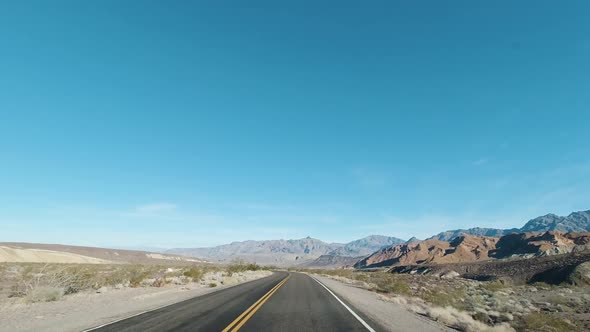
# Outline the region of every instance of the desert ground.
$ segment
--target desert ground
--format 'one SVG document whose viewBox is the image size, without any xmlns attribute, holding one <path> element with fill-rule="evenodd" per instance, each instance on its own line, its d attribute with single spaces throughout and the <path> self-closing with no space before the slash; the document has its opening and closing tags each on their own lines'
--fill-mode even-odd
<svg viewBox="0 0 590 332">
<path fill-rule="evenodd" d="M 500 281 L 488 281 L 484 282 L 461 278 L 451 273 L 439 276 L 425 275 L 396 274 L 383 271 L 366 272 L 347 269 L 337 270 L 308 270 L 309 273 L 331 279 L 351 288 L 369 290 L 382 301 L 402 306 L 419 315 L 441 323 L 455 330 L 465 331 L 590 331 L 590 288 L 586 286 L 560 285 L 552 285 L 541 283 L 518 285 L 506 284 Z"/>
<path fill-rule="evenodd" d="M 248 281 L 268 276 L 271 272 L 253 264 L 237 264 L 224 266 L 208 265 L 179 266 L 136 264 L 103 264 L 21 263 L 0 263 L 0 331 L 78 331 L 114 321 L 128 316 L 160 307 Z"/>
</svg>

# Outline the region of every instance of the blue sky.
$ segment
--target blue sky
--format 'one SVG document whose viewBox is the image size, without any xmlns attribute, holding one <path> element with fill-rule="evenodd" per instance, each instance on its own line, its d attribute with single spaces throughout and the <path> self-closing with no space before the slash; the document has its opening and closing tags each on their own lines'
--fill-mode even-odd
<svg viewBox="0 0 590 332">
<path fill-rule="evenodd" d="M 206 246 L 247 239 L 298 238 L 310 235 L 328 241 L 348 241 L 375 233 L 403 237 L 424 237 L 443 230 L 472 226 L 519 227 L 530 218 L 551 212 L 561 214 L 590 208 L 590 26 L 588 1 L 497 1 L 484 3 L 471 1 L 373 2 L 282 2 L 196 1 L 2 1 L 0 9 L 0 241 L 49 242 L 104 246 Z"/>
</svg>

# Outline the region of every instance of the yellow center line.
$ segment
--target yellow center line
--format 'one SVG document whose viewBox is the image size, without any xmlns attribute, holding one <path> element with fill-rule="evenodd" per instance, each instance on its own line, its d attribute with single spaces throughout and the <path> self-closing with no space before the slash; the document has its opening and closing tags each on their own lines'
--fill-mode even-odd
<svg viewBox="0 0 590 332">
<path fill-rule="evenodd" d="M 240 315 L 225 328 L 222 332 L 227 332 L 239 322 L 243 317 L 247 315 L 245 319 L 232 330 L 232 332 L 238 331 L 245 322 L 265 303 L 278 289 L 280 287 L 286 282 L 290 275 L 289 275 L 276 285 L 263 296 L 253 304 Z"/>
<path fill-rule="evenodd" d="M 265 298 L 270 295 L 273 291 L 274 290 L 279 287 L 282 281 L 284 281 L 285 280 L 281 280 L 281 282 L 280 282 L 276 285 L 263 296 L 253 304 L 245 311 L 239 316 L 229 325 L 221 332 L 226 332 L 230 330 L 234 324 L 235 325 L 242 318 L 251 310 Z"/>
<path fill-rule="evenodd" d="M 289 276 L 283 280 L 276 289 L 275 289 L 261 302 L 251 311 L 248 314 L 232 331 L 232 332 L 236 332 L 254 315 L 264 304 L 287 280 Z"/>
</svg>

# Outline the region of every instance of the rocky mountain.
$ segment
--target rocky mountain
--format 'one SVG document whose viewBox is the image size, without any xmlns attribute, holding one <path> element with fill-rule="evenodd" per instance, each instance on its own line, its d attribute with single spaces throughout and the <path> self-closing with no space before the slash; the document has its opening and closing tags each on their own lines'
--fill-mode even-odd
<svg viewBox="0 0 590 332">
<path fill-rule="evenodd" d="M 413 242 L 384 248 L 365 258 L 355 264 L 356 268 L 390 266 L 441 263 L 449 263 L 467 261 L 475 261 L 489 259 L 489 251 L 495 249 L 499 238 L 468 235 L 461 235 L 450 242 L 431 239 L 418 242 Z"/>
<path fill-rule="evenodd" d="M 572 232 L 568 233 L 564 233 L 556 231 L 550 231 L 543 233 L 524 233 L 507 235 L 499 239 L 495 250 L 489 254 L 494 258 L 504 258 L 517 256 L 524 257 L 534 257 L 545 256 L 590 250 L 590 232 L 578 233 Z"/>
<path fill-rule="evenodd" d="M 200 257 L 219 262 L 229 262 L 236 259 L 242 259 L 248 261 L 253 261 L 259 264 L 284 266 L 291 265 L 298 265 L 315 260 L 323 255 L 352 257 L 365 256 L 370 254 L 383 247 L 403 242 L 403 240 L 392 237 L 372 235 L 345 244 L 333 243 L 328 243 L 308 237 L 303 239 L 291 240 L 279 240 L 234 242 L 230 244 L 207 248 L 181 248 L 168 250 L 167 253 L 176 254 L 192 257 Z"/>
<path fill-rule="evenodd" d="M 339 257 L 358 257 L 367 256 L 367 262 L 361 264 L 372 264 L 373 257 L 381 252 L 402 245 L 397 250 L 405 250 L 410 252 L 407 257 L 395 252 L 384 253 L 383 260 L 397 259 L 401 262 L 424 261 L 452 261 L 456 259 L 461 260 L 468 256 L 476 260 L 485 258 L 485 253 L 479 251 L 489 250 L 486 243 L 470 243 L 476 240 L 472 236 L 483 238 L 498 238 L 515 233 L 556 231 L 567 232 L 585 232 L 590 231 L 590 211 L 582 211 L 573 213 L 566 217 L 560 217 L 552 214 L 532 219 L 521 228 L 506 229 L 484 228 L 476 228 L 453 230 L 440 233 L 422 242 L 414 237 L 406 242 L 397 238 L 378 235 L 373 235 L 344 244 L 334 243 L 328 243 L 308 237 L 303 239 L 292 240 L 245 241 L 207 248 L 187 248 L 169 249 L 166 253 L 202 258 L 218 262 L 229 262 L 236 259 L 242 259 L 260 264 L 281 266 L 298 265 L 312 262 L 324 254 L 332 257 L 322 257 L 321 264 L 330 261 L 334 262 L 345 261 Z M 452 245 L 457 238 L 459 242 L 456 246 Z M 430 243 L 434 248 L 428 250 Z"/>
<path fill-rule="evenodd" d="M 432 239 L 419 242 L 409 243 L 384 248 L 354 264 L 358 268 L 392 266 L 458 263 L 465 263 L 488 260 L 493 260 L 512 257 L 520 257 L 524 258 L 537 257 L 590 250 L 590 232 L 580 233 L 564 233 L 556 231 L 550 231 L 543 233 L 517 233 L 496 237 L 491 237 L 463 234 L 449 242 Z"/>
<path fill-rule="evenodd" d="M 590 231 L 590 210 L 588 211 L 581 211 L 572 213 L 566 217 L 558 216 L 554 214 L 548 214 L 544 216 L 538 217 L 527 222 L 520 230 L 522 232 L 541 232 L 554 230 L 564 232 L 586 232 Z"/>
<path fill-rule="evenodd" d="M 429 238 L 429 239 L 434 239 L 442 241 L 450 241 L 464 234 L 469 235 L 483 236 L 492 237 L 498 237 L 509 234 L 515 232 L 519 232 L 520 230 L 516 228 L 512 229 L 504 229 L 486 228 L 474 227 L 476 228 L 463 229 L 451 230 L 440 233 Z"/>
<path fill-rule="evenodd" d="M 452 230 L 446 231 L 433 236 L 428 239 L 435 239 L 443 241 L 450 241 L 463 234 L 485 236 L 498 237 L 514 233 L 534 233 L 550 231 L 571 232 L 590 232 L 590 210 L 588 211 L 581 211 L 572 213 L 566 217 L 549 214 L 528 221 L 523 227 L 510 229 L 482 228 L 477 227 L 475 228 Z"/>
<path fill-rule="evenodd" d="M 406 241 L 404 242 L 409 244 L 410 243 L 418 242 L 423 241 L 415 237 L 412 237 Z"/>
<path fill-rule="evenodd" d="M 327 254 L 335 250 L 344 246 L 344 244 L 329 244 L 317 239 L 308 237 L 303 239 L 291 240 L 281 240 L 251 241 L 234 242 L 229 244 L 206 248 L 181 248 L 168 250 L 167 253 L 175 254 L 192 257 L 203 257 L 210 260 L 220 262 L 230 262 L 234 260 L 240 259 L 265 265 L 277 265 L 282 266 L 287 265 L 298 264 L 315 259 L 322 255 Z"/>
<path fill-rule="evenodd" d="M 385 236 L 381 235 L 371 235 L 361 239 L 350 242 L 330 252 L 330 255 L 354 257 L 359 256 L 365 256 L 371 254 L 376 251 L 384 247 L 403 243 L 405 241 L 398 238 Z"/>
</svg>

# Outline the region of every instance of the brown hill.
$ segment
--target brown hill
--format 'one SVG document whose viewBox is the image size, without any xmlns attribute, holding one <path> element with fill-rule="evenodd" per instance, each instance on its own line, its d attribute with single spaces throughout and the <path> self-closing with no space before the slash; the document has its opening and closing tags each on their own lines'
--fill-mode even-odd
<svg viewBox="0 0 590 332">
<path fill-rule="evenodd" d="M 463 235 L 450 242 L 436 240 L 434 239 L 404 244 L 386 248 L 381 250 L 358 262 L 355 267 L 372 267 L 406 265 L 447 263 L 469 261 L 476 261 L 490 259 L 489 255 L 489 251 L 495 249 L 498 238 L 490 237 L 467 235 Z"/>
<path fill-rule="evenodd" d="M 388 247 L 381 250 L 363 259 L 354 265 L 358 268 L 392 266 L 459 263 L 481 261 L 511 257 L 521 257 L 526 258 L 553 255 L 581 251 L 590 249 L 590 233 L 563 233 L 555 231 L 550 231 L 543 233 L 532 233 L 510 234 L 500 238 L 470 235 L 462 235 L 449 242 L 434 239 Z"/>
<path fill-rule="evenodd" d="M 159 264 L 189 264 L 206 262 L 195 258 L 191 258 L 169 254 L 164 254 L 142 251 L 76 246 L 52 244 L 0 242 L 0 262 L 26 262 L 49 263 L 90 263 L 94 264 L 109 263 Z"/>
</svg>

